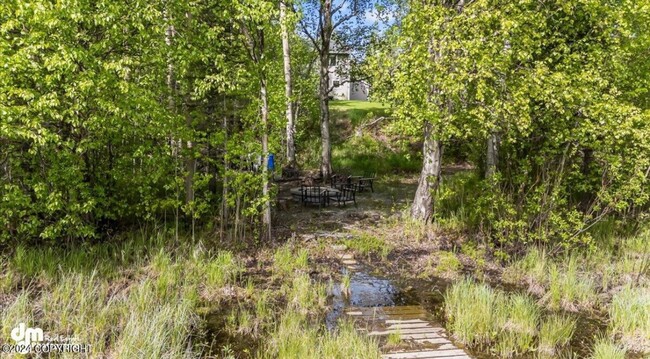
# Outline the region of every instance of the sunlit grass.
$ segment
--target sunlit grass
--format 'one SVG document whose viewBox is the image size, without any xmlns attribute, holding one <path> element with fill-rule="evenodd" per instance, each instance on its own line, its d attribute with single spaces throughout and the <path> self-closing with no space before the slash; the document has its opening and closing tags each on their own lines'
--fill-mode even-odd
<svg viewBox="0 0 650 359">
<path fill-rule="evenodd" d="M 330 108 L 332 111 L 333 118 L 347 118 L 354 125 L 358 125 L 364 120 L 373 117 L 378 117 L 387 115 L 389 112 L 389 107 L 378 102 L 346 100 L 337 100 L 333 101 L 330 101 Z"/>
<path fill-rule="evenodd" d="M 229 283 L 235 282 L 243 269 L 241 264 L 230 251 L 219 251 L 213 261 L 212 259 L 206 267 L 206 283 L 208 286 L 221 287 Z"/>
<path fill-rule="evenodd" d="M 486 344 L 492 341 L 496 334 L 494 328 L 496 315 L 496 303 L 504 300 L 503 295 L 499 292 L 495 291 L 486 284 L 477 284 L 469 279 L 463 279 L 449 288 L 445 294 L 445 314 L 450 324 L 450 329 L 457 340 L 466 345 Z"/>
<path fill-rule="evenodd" d="M 357 332 L 352 324 L 348 322 L 342 322 L 334 332 L 327 331 L 311 322 L 307 316 L 290 310 L 281 317 L 266 346 L 258 354 L 259 358 L 315 359 L 327 358 L 332 359 L 343 359 L 356 358 L 361 359 L 380 358 L 380 353 L 377 342 Z"/>
<path fill-rule="evenodd" d="M 507 357 L 527 352 L 533 349 L 534 339 L 537 333 L 537 329 L 540 317 L 540 311 L 534 300 L 530 296 L 519 294 L 514 294 L 508 298 L 505 304 L 498 310 L 504 313 L 505 322 L 502 325 L 499 337 L 500 351 L 500 356 Z"/>
<path fill-rule="evenodd" d="M 634 287 L 628 284 L 619 292 L 614 295 L 611 305 L 609 308 L 610 322 L 609 328 L 614 335 L 620 338 L 625 347 L 632 350 L 650 353 L 650 288 L 644 287 Z"/>
<path fill-rule="evenodd" d="M 273 256 L 273 270 L 275 275 L 282 276 L 288 276 L 293 274 L 297 271 L 306 269 L 308 264 L 308 253 L 305 249 L 301 249 L 295 252 L 290 246 L 286 245 L 276 250 Z"/>
<path fill-rule="evenodd" d="M 595 343 L 592 352 L 591 359 L 625 359 L 625 350 L 619 345 L 609 339 L 603 338 L 598 338 Z"/>
<path fill-rule="evenodd" d="M 563 315 L 551 315 L 543 320 L 540 327 L 539 336 L 538 353 L 544 357 L 554 357 L 556 354 L 558 349 L 567 345 L 570 341 L 575 331 L 576 324 L 575 320 Z"/>
<path fill-rule="evenodd" d="M 452 285 L 445 294 L 445 304 L 444 311 L 449 323 L 448 328 L 459 342 L 471 346 L 487 347 L 501 358 L 508 358 L 529 353 L 537 352 L 540 357 L 555 357 L 558 349 L 565 347 L 571 339 L 575 330 L 575 321 L 567 317 L 557 315 L 543 316 L 541 308 L 531 296 L 517 293 L 511 294 L 490 288 L 487 284 L 477 283 L 469 279 L 464 279 Z"/>
<path fill-rule="evenodd" d="M 452 277 L 458 274 L 462 268 L 462 264 L 458 258 L 455 254 L 451 252 L 442 251 L 438 253 L 438 259 L 437 264 L 435 268 L 435 273 L 441 275 Z"/>
<path fill-rule="evenodd" d="M 368 257 L 374 254 L 386 259 L 392 248 L 392 246 L 387 241 L 380 237 L 369 233 L 361 232 L 357 232 L 353 238 L 344 241 L 344 243 L 349 249 L 353 250 L 361 255 Z"/>
</svg>

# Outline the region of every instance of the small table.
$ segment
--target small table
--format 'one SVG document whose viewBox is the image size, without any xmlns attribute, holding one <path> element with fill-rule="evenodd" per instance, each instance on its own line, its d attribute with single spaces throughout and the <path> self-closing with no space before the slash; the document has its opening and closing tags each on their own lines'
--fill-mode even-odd
<svg viewBox="0 0 650 359">
<path fill-rule="evenodd" d="M 306 186 L 304 187 L 299 187 L 291 188 L 290 191 L 293 199 L 299 202 L 301 201 L 303 196 L 302 191 L 303 189 L 306 190 L 306 202 L 310 203 L 319 204 L 319 195 L 326 191 L 329 198 L 336 198 L 340 192 L 339 190 L 332 187 L 324 186 L 319 187 L 317 186 Z"/>
</svg>

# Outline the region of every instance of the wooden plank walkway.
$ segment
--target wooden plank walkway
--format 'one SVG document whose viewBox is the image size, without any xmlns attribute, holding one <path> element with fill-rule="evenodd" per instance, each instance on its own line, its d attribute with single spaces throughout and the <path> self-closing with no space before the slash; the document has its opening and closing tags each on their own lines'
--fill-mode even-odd
<svg viewBox="0 0 650 359">
<path fill-rule="evenodd" d="M 428 312 L 422 306 L 397 306 L 393 307 L 355 307 L 347 308 L 345 313 L 354 319 L 357 327 L 368 335 L 378 337 L 381 342 L 386 342 L 391 335 L 398 335 L 400 340 L 399 346 L 384 346 L 385 350 L 381 358 L 388 359 L 427 358 L 456 359 L 470 359 L 469 355 L 462 349 L 453 344 L 447 337 L 445 329 L 432 323 Z"/>
<path fill-rule="evenodd" d="M 420 305 L 413 305 L 409 306 L 357 307 L 348 307 L 344 309 L 345 314 L 353 319 L 357 328 L 370 336 L 377 337 L 383 345 L 382 359 L 406 359 L 415 358 L 424 359 L 428 358 L 449 359 L 470 359 L 471 357 L 463 350 L 450 341 L 444 328 L 435 323 L 430 313 Z M 349 271 L 355 271 L 359 269 L 359 265 L 351 255 L 345 253 L 340 259 Z M 395 336 L 399 336 L 399 344 L 395 344 Z M 392 345 L 388 345 L 389 337 L 391 337 Z"/>
</svg>

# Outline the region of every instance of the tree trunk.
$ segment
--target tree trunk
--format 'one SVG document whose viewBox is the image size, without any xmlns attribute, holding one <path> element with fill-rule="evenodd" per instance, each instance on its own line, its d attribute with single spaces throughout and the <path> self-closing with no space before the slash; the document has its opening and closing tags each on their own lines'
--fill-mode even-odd
<svg viewBox="0 0 650 359">
<path fill-rule="evenodd" d="M 289 33 L 287 23 L 286 5 L 284 1 L 280 1 L 280 20 L 282 36 L 282 41 L 285 83 L 286 109 L 286 116 L 287 120 L 286 129 L 286 153 L 288 165 L 291 168 L 295 168 L 296 164 L 295 153 L 295 118 L 293 109 L 294 105 L 292 88 L 291 67 L 290 47 L 289 38 Z"/>
<path fill-rule="evenodd" d="M 170 111 L 175 111 L 175 97 L 176 81 L 175 77 L 174 64 L 170 55 L 168 59 L 167 80 L 167 85 L 169 90 L 168 101 L 168 107 Z M 165 34 L 165 41 L 168 47 L 172 45 L 172 40 L 176 33 L 173 25 L 168 25 Z"/>
<path fill-rule="evenodd" d="M 331 147 L 329 127 L 330 118 L 329 111 L 329 62 L 330 42 L 333 29 L 332 28 L 331 0 L 323 0 L 322 5 L 323 23 L 321 31 L 320 68 L 319 96 L 320 108 L 321 142 L 322 140 L 321 166 L 320 169 L 322 177 L 326 180 L 330 178 L 332 170 L 331 163 Z"/>
<path fill-rule="evenodd" d="M 185 177 L 184 181 L 185 193 L 185 203 L 187 204 L 194 201 L 194 177 L 196 169 L 196 159 L 193 152 L 193 144 L 192 137 L 186 141 Z M 183 112 L 187 128 L 190 130 L 191 136 L 193 136 L 192 125 L 192 119 L 189 106 L 190 106 L 190 89 L 189 82 L 187 79 L 183 98 Z M 186 18 L 188 29 L 191 25 L 192 18 L 190 13 L 186 13 Z M 192 212 L 192 222 L 194 227 L 194 215 Z M 192 230 L 193 236 L 195 232 Z"/>
<path fill-rule="evenodd" d="M 186 145 L 186 151 L 185 170 L 186 172 L 184 181 L 185 187 L 185 204 L 194 201 L 194 192 L 193 181 L 196 168 L 196 159 L 193 152 L 193 143 L 191 140 L 187 140 Z M 192 124 L 191 117 L 186 103 L 184 107 L 184 113 L 186 121 L 186 126 L 191 130 Z M 185 101 L 190 100 L 186 95 Z"/>
<path fill-rule="evenodd" d="M 265 201 L 263 205 L 262 220 L 264 227 L 264 238 L 271 239 L 271 213 L 269 193 L 269 182 L 268 167 L 267 163 L 268 159 L 268 116 L 269 112 L 266 79 L 261 79 L 260 84 L 261 112 L 262 122 L 262 147 L 263 157 L 262 162 L 263 190 L 263 194 Z"/>
<path fill-rule="evenodd" d="M 441 171 L 442 147 L 439 141 L 435 137 L 432 123 L 426 122 L 424 130 L 423 157 L 423 167 L 420 176 L 417 189 L 411 209 L 411 217 L 419 220 L 428 221 L 432 219 L 433 211 L 433 193 L 438 187 Z"/>
<path fill-rule="evenodd" d="M 170 54 L 167 60 L 168 64 L 167 73 L 167 85 L 169 90 L 168 99 L 168 106 L 169 110 L 172 114 L 176 114 L 176 103 L 175 98 L 177 85 L 174 65 L 170 49 Z M 177 141 L 173 136 L 170 140 L 170 145 L 174 159 L 174 178 L 178 176 L 177 169 L 177 163 L 180 139 Z M 165 36 L 165 41 L 167 46 L 171 47 L 173 43 L 173 38 L 176 34 L 175 28 L 171 23 L 171 18 L 165 18 L 169 23 L 166 29 Z M 174 209 L 175 215 L 175 240 L 178 241 L 179 231 L 179 207 L 177 204 Z M 179 194 L 177 190 L 176 195 L 176 199 L 179 200 Z"/>
<path fill-rule="evenodd" d="M 485 178 L 491 178 L 496 172 L 497 167 L 498 163 L 498 141 L 499 141 L 497 133 L 492 132 L 489 136 L 487 142 L 487 154 Z"/>
</svg>

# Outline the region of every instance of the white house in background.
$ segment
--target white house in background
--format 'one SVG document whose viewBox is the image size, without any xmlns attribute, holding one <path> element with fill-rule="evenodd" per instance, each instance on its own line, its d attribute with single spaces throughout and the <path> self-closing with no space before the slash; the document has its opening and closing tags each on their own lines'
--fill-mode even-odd
<svg viewBox="0 0 650 359">
<path fill-rule="evenodd" d="M 350 61 L 350 56 L 348 53 L 336 52 L 331 52 L 329 59 L 329 77 L 330 97 L 339 100 L 357 100 L 368 101 L 370 86 L 366 81 L 350 81 L 349 75 Z"/>
</svg>

